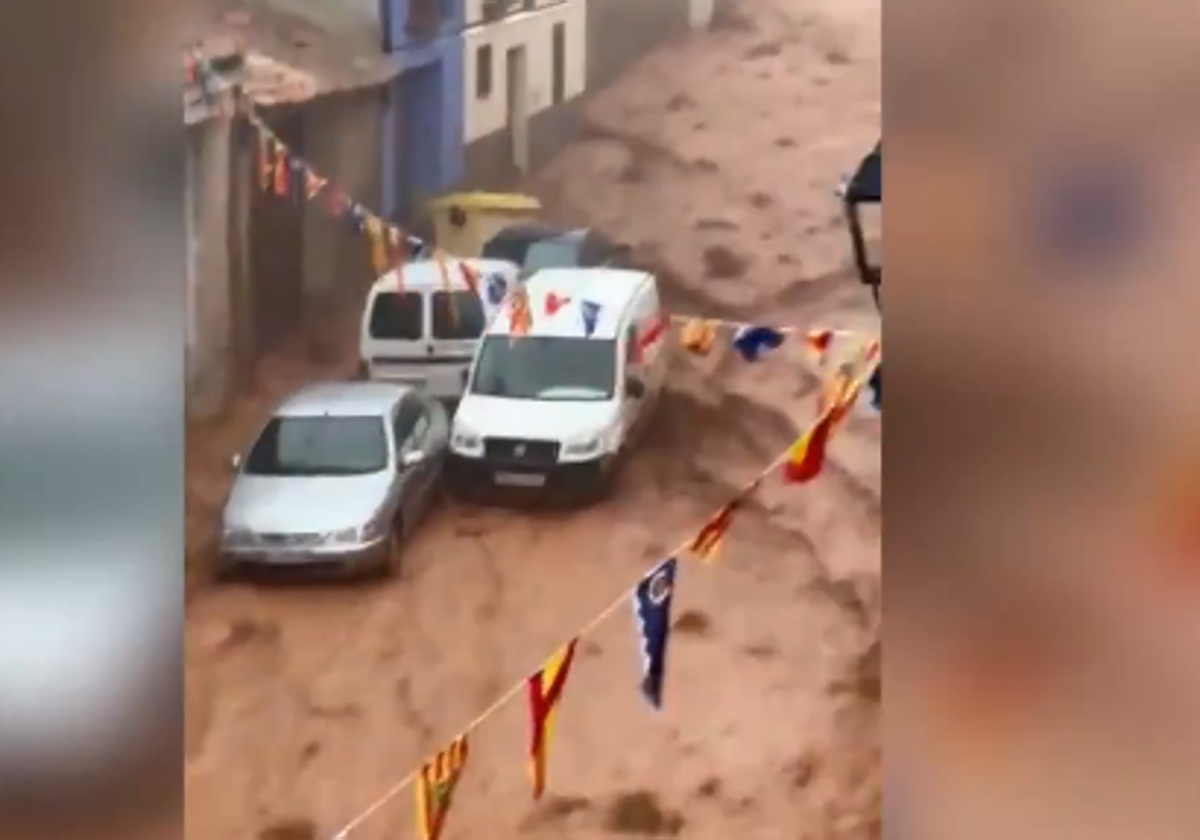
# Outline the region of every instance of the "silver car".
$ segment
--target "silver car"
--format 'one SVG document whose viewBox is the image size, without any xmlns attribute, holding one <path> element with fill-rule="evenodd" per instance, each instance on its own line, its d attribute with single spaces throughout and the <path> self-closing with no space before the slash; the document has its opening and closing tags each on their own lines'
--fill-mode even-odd
<svg viewBox="0 0 1200 840">
<path fill-rule="evenodd" d="M 403 542 L 430 507 L 444 463 L 450 425 L 443 405 L 404 385 L 376 382 L 349 382 L 314 385 L 298 391 L 281 404 L 245 456 L 234 456 L 235 479 L 223 513 L 220 571 L 225 574 L 242 567 L 335 564 L 347 570 L 368 569 L 389 573 L 398 571 Z"/>
</svg>

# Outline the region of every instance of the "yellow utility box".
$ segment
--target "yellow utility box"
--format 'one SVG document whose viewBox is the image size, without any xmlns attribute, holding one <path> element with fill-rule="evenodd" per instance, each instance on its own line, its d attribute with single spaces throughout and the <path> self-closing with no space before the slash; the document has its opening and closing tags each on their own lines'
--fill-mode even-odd
<svg viewBox="0 0 1200 840">
<path fill-rule="evenodd" d="M 484 243 L 502 228 L 523 222 L 533 221 L 542 209 L 540 202 L 531 195 L 472 192 L 446 195 L 430 201 L 429 207 L 438 246 L 455 257 L 475 257 L 480 255 Z"/>
</svg>

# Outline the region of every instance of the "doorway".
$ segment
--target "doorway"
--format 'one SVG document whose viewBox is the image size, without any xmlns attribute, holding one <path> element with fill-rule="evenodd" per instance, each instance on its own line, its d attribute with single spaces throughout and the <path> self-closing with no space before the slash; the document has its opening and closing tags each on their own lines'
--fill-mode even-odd
<svg viewBox="0 0 1200 840">
<path fill-rule="evenodd" d="M 529 149 L 528 78 L 525 46 L 509 48 L 506 53 L 506 112 L 508 133 L 510 142 L 512 163 L 521 174 L 528 174 L 530 166 Z"/>
</svg>

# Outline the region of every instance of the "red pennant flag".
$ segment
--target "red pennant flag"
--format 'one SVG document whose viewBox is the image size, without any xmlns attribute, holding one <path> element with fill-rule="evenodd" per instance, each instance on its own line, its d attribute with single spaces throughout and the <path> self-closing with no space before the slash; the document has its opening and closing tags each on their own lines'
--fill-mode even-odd
<svg viewBox="0 0 1200 840">
<path fill-rule="evenodd" d="M 572 301 L 570 297 L 560 297 L 552 292 L 546 295 L 544 303 L 545 307 L 545 312 L 547 316 L 553 316 Z"/>
<path fill-rule="evenodd" d="M 561 698 L 574 656 L 577 639 L 572 639 L 549 659 L 538 672 L 527 679 L 531 729 L 528 754 L 533 793 L 535 799 L 540 798 L 545 790 L 547 753 L 552 727 L 553 714 Z"/>
<path fill-rule="evenodd" d="M 448 746 L 423 764 L 415 780 L 415 796 L 417 831 L 420 840 L 436 840 L 440 837 L 455 789 L 463 771 L 468 757 L 468 744 L 466 734 L 457 738 Z"/>
</svg>

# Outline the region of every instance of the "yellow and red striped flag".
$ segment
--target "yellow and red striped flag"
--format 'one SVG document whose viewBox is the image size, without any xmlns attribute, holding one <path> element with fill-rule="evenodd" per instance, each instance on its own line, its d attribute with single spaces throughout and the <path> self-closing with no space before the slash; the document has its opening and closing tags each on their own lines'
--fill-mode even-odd
<svg viewBox="0 0 1200 840">
<path fill-rule="evenodd" d="M 827 445 L 839 414 L 831 407 L 789 447 L 783 469 L 784 482 L 790 484 L 810 481 L 818 475 L 824 463 Z"/>
<path fill-rule="evenodd" d="M 716 559 L 735 514 L 742 506 L 744 499 L 744 493 L 725 505 L 704 524 L 689 545 L 689 551 L 704 562 L 710 562 Z"/>
<path fill-rule="evenodd" d="M 415 789 L 417 833 L 420 840 L 438 840 L 451 804 L 454 790 L 464 769 L 468 756 L 467 735 L 461 735 L 423 764 L 416 778 Z"/>
<path fill-rule="evenodd" d="M 573 639 L 545 662 L 541 669 L 527 679 L 530 717 L 529 766 L 534 799 L 540 798 L 545 790 L 548 747 L 552 730 L 553 714 L 561 698 L 574 656 L 577 639 Z"/>
</svg>

